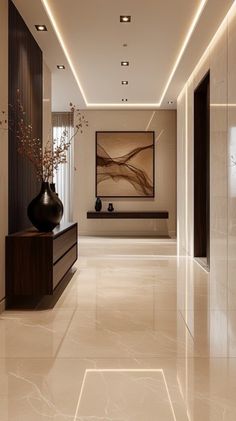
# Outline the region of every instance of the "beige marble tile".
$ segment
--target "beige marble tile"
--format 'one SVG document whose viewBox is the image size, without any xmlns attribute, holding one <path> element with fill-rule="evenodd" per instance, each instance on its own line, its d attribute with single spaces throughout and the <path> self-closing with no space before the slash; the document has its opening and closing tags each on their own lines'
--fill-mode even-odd
<svg viewBox="0 0 236 421">
<path fill-rule="evenodd" d="M 208 274 L 191 257 L 174 256 L 175 244 L 163 242 L 163 248 L 160 240 L 113 239 L 112 256 L 109 252 L 112 239 L 95 239 L 92 251 L 88 245 L 92 243 L 92 238 L 80 240 L 80 257 L 72 280 L 53 310 L 37 311 L 5 311 L 0 318 L 0 421 L 7 421 L 156 421 L 159 417 L 163 421 L 234 421 L 236 416 L 235 392 L 236 388 L 236 311 L 211 309 L 210 304 L 211 287 Z M 132 255 L 137 240 L 139 247 L 139 257 Z"/>
<path fill-rule="evenodd" d="M 40 421 L 45 420 L 67 421 L 72 420 L 81 421 L 96 420 L 146 420 L 156 421 L 162 415 L 161 420 L 193 421 L 202 420 L 211 421 L 234 420 L 236 413 L 235 395 L 236 379 L 236 360 L 199 358 L 193 359 L 168 359 L 110 360 L 93 360 L 59 359 L 20 359 L 10 360 L 5 363 L 0 362 L 0 405 L 1 421 L 30 420 Z"/>
<path fill-rule="evenodd" d="M 228 75 L 227 60 L 227 24 L 225 24 L 215 39 L 210 52 L 210 156 L 210 255 L 210 280 L 212 292 L 210 296 L 211 308 L 223 309 L 227 308 L 227 235 L 228 213 L 228 182 L 227 177 L 228 171 L 227 142 L 228 144 L 227 134 L 228 116 L 226 107 L 219 105 L 226 104 L 228 100 L 227 79 Z"/>
</svg>

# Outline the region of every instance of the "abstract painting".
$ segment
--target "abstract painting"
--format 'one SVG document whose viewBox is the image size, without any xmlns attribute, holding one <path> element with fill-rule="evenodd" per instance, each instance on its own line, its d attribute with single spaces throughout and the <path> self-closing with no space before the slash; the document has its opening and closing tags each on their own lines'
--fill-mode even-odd
<svg viewBox="0 0 236 421">
<path fill-rule="evenodd" d="M 96 132 L 96 196 L 103 197 L 143 197 L 147 198 L 154 197 L 154 132 L 147 131 L 145 132 L 113 132 L 109 131 L 103 132 Z"/>
</svg>

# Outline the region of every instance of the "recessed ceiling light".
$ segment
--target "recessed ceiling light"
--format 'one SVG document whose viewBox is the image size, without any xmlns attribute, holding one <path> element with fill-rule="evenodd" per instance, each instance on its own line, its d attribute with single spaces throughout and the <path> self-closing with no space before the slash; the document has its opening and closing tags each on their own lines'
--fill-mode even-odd
<svg viewBox="0 0 236 421">
<path fill-rule="evenodd" d="M 173 101 L 168 101 L 168 104 L 171 105 L 173 104 Z"/>
<path fill-rule="evenodd" d="M 121 66 L 129 66 L 129 62 L 127 61 L 121 61 Z"/>
<path fill-rule="evenodd" d="M 123 23 L 127 23 L 131 22 L 131 16 L 127 15 L 124 15 L 120 16 L 120 22 Z"/>
<path fill-rule="evenodd" d="M 129 100 L 126 98 L 122 98 L 122 102 L 127 102 Z"/>
<path fill-rule="evenodd" d="M 57 68 L 60 69 L 65 69 L 65 66 L 63 65 L 57 65 Z"/>
<path fill-rule="evenodd" d="M 97 106 L 98 108 L 106 106 L 115 107 L 119 104 L 113 103 L 95 103 L 89 102 L 86 96 L 85 92 L 83 88 L 78 74 L 76 70 L 69 52 L 65 44 L 62 34 L 59 29 L 59 27 L 54 15 L 51 7 L 49 4 L 51 0 L 41 0 L 56 34 L 59 42 L 61 46 L 66 57 L 68 63 L 74 76 L 78 86 L 82 94 L 86 106 L 90 107 Z M 208 0 L 199 0 L 200 4 L 194 17 L 192 21 L 189 29 L 183 43 L 177 59 L 174 65 L 167 81 L 166 81 L 164 89 L 158 102 L 144 103 L 133 103 L 131 104 L 138 107 L 142 106 L 142 108 L 146 107 L 150 108 L 154 106 L 156 107 L 160 107 L 166 94 L 168 88 L 173 78 L 177 68 L 189 42 L 193 32 L 199 20 L 203 10 Z M 220 27 L 221 29 L 223 24 L 230 15 L 234 7 L 234 3 L 230 9 Z M 215 35 L 212 40 L 209 45 L 212 45 L 213 39 L 215 39 Z"/>
<path fill-rule="evenodd" d="M 45 25 L 35 25 L 35 27 L 37 30 L 38 31 L 47 31 L 47 29 Z"/>
<path fill-rule="evenodd" d="M 128 81 L 123 80 L 121 83 L 123 84 L 121 85 L 128 85 Z"/>
</svg>

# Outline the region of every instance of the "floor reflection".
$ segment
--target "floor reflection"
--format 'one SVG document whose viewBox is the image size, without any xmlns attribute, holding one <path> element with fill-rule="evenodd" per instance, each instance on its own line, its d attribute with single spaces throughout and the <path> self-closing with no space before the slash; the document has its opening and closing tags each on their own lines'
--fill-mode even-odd
<svg viewBox="0 0 236 421">
<path fill-rule="evenodd" d="M 77 264 L 78 270 L 54 309 L 35 312 L 22 312 L 7 311 L 0 315 L 0 421 L 68 421 L 124 421 L 170 421 L 224 421 L 236 421 L 235 391 L 236 387 L 236 368 L 235 311 L 219 306 L 217 284 L 192 258 L 176 255 L 176 245 L 173 240 L 139 239 L 111 239 L 90 237 L 80 239 L 80 257 Z"/>
</svg>

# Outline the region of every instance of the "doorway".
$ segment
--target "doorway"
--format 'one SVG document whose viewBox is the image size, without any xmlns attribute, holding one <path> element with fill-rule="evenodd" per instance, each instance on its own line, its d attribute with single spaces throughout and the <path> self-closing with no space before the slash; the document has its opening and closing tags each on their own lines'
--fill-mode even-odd
<svg viewBox="0 0 236 421">
<path fill-rule="evenodd" d="M 194 93 L 194 257 L 200 258 L 198 259 L 210 269 L 210 72 L 208 72 L 197 87 Z"/>
</svg>

